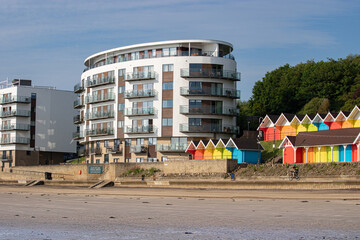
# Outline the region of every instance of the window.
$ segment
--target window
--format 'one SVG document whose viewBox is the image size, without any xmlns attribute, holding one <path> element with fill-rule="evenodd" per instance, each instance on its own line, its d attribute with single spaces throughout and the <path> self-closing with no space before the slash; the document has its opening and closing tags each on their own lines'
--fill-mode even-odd
<svg viewBox="0 0 360 240">
<path fill-rule="evenodd" d="M 176 56 L 177 55 L 176 51 L 176 47 L 172 47 L 174 48 L 170 48 L 170 56 Z"/>
<path fill-rule="evenodd" d="M 187 144 L 187 138 L 185 137 L 172 137 L 171 140 L 171 144 Z"/>
<path fill-rule="evenodd" d="M 136 141 L 136 145 L 139 145 L 144 146 L 144 138 L 137 138 Z"/>
<path fill-rule="evenodd" d="M 122 103 L 118 105 L 118 109 L 119 111 L 123 111 L 125 107 L 125 105 L 126 104 Z"/>
<path fill-rule="evenodd" d="M 189 100 L 189 107 L 192 108 L 201 108 L 202 104 L 202 100 Z"/>
<path fill-rule="evenodd" d="M 165 126 L 172 126 L 172 120 L 174 119 L 170 118 L 163 118 L 162 121 L 162 125 Z"/>
<path fill-rule="evenodd" d="M 169 48 L 163 48 L 162 51 L 163 52 L 163 56 L 170 56 L 170 52 Z"/>
<path fill-rule="evenodd" d="M 152 49 L 152 57 L 156 57 L 156 49 Z"/>
<path fill-rule="evenodd" d="M 118 73 L 119 78 L 121 76 L 125 76 L 126 69 L 120 69 L 119 68 Z"/>
<path fill-rule="evenodd" d="M 173 82 L 164 82 L 163 85 L 163 90 L 172 90 L 173 88 Z"/>
<path fill-rule="evenodd" d="M 201 126 L 201 118 L 189 118 L 189 125 L 192 126 Z"/>
<path fill-rule="evenodd" d="M 29 156 L 31 155 L 31 151 L 26 151 L 26 155 Z"/>
<path fill-rule="evenodd" d="M 100 159 L 96 159 L 96 164 L 99 164 L 100 163 Z"/>
<path fill-rule="evenodd" d="M 189 82 L 189 88 L 192 89 L 202 89 L 202 82 Z"/>
<path fill-rule="evenodd" d="M 173 106 L 173 100 L 163 100 L 163 108 L 172 108 Z"/>
<path fill-rule="evenodd" d="M 121 143 L 120 139 L 115 139 L 114 141 L 114 145 L 117 146 L 119 146 Z"/>
<path fill-rule="evenodd" d="M 109 145 L 109 140 L 105 140 L 104 143 L 104 147 L 108 147 Z"/>
<path fill-rule="evenodd" d="M 153 89 L 153 83 L 146 83 L 148 84 L 143 84 L 143 90 L 146 91 L 144 90 L 149 90 Z"/>
<path fill-rule="evenodd" d="M 148 145 L 156 145 L 157 143 L 157 138 L 155 137 L 153 138 L 149 138 L 148 141 L 149 142 Z"/>
<path fill-rule="evenodd" d="M 131 139 L 125 139 L 125 146 L 131 146 Z"/>
<path fill-rule="evenodd" d="M 121 129 L 119 128 L 124 128 L 124 121 L 122 120 L 120 121 L 118 121 L 118 128 Z"/>
<path fill-rule="evenodd" d="M 162 158 L 161 156 L 161 161 L 164 162 L 164 161 L 168 161 L 168 157 L 167 156 L 163 156 Z"/>
<path fill-rule="evenodd" d="M 157 158 L 148 158 L 148 160 L 146 161 L 151 162 L 157 162 Z"/>
<path fill-rule="evenodd" d="M 144 102 L 143 103 L 143 109 L 146 109 L 154 107 L 153 106 L 153 101 L 146 101 Z"/>
<path fill-rule="evenodd" d="M 173 64 L 164 64 L 163 67 L 163 72 L 173 72 Z"/>
<path fill-rule="evenodd" d="M 121 86 L 119 87 L 118 88 L 118 92 L 119 94 L 123 94 L 125 91 L 125 86 Z"/>
<path fill-rule="evenodd" d="M 149 57 L 148 52 L 148 50 L 145 50 L 144 53 L 144 58 L 148 58 Z"/>
<path fill-rule="evenodd" d="M 144 162 L 144 158 L 136 158 L 136 162 Z"/>
</svg>

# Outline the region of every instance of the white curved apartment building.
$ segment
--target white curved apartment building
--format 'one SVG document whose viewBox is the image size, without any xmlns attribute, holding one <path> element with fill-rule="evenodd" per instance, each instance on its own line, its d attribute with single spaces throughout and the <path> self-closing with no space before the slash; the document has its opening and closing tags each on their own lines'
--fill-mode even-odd
<svg viewBox="0 0 360 240">
<path fill-rule="evenodd" d="M 79 115 L 74 118 L 74 123 L 78 125 L 78 132 L 74 132 L 74 138 L 86 147 L 83 152 L 88 163 L 161 161 L 183 154 L 187 144 L 190 140 L 233 137 L 237 132 L 236 119 L 236 99 L 240 97 L 240 93 L 235 87 L 240 78 L 240 74 L 236 70 L 236 63 L 231 53 L 233 49 L 232 45 L 226 42 L 213 40 L 175 40 L 132 45 L 108 50 L 94 54 L 87 58 L 84 63 L 86 67 L 81 77 L 81 82 L 74 87 L 74 92 L 79 94 L 79 98 L 74 104 L 74 108 L 79 109 Z"/>
</svg>

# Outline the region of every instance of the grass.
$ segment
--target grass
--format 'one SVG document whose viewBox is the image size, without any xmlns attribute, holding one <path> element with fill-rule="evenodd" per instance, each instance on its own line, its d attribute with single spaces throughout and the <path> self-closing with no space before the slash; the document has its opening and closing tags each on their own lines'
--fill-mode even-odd
<svg viewBox="0 0 360 240">
<path fill-rule="evenodd" d="M 72 161 L 67 161 L 67 163 L 84 163 L 85 161 L 85 157 L 79 157 L 81 158 L 70 160 Z"/>
<path fill-rule="evenodd" d="M 142 175 L 149 176 L 153 175 L 161 170 L 154 168 L 147 169 L 141 168 L 139 166 L 135 166 L 127 171 L 128 172 L 123 173 L 124 176 L 138 176 Z"/>
<path fill-rule="evenodd" d="M 282 149 L 280 149 L 278 148 L 282 140 L 276 140 L 275 143 L 275 148 L 273 153 L 273 147 L 274 141 L 261 141 L 261 145 L 262 145 L 264 149 L 261 153 L 261 158 L 262 162 L 266 162 L 268 160 L 273 158 L 274 151 L 275 153 L 275 157 L 282 156 Z"/>
</svg>

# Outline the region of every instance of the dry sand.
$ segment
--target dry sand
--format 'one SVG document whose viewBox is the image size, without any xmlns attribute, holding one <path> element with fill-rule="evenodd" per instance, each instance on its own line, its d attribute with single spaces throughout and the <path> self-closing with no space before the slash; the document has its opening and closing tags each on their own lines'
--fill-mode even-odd
<svg viewBox="0 0 360 240">
<path fill-rule="evenodd" d="M 38 186 L 30 188 L 0 185 L 0 239 L 360 239 L 360 191 L 303 191 L 245 190 L 206 190 L 184 189 L 147 188 L 119 188 L 89 189 L 81 187 L 60 187 Z"/>
</svg>

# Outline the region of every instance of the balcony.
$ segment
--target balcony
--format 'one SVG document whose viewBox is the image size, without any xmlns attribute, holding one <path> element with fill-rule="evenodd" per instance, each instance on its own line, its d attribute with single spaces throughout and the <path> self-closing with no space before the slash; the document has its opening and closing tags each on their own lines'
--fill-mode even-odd
<svg viewBox="0 0 360 240">
<path fill-rule="evenodd" d="M 88 148 L 87 150 L 85 147 L 80 147 L 82 148 L 79 148 L 77 152 L 78 156 L 88 156 L 89 154 Z"/>
<path fill-rule="evenodd" d="M 20 96 L 13 96 L 11 97 L 4 97 L 0 99 L 0 104 L 1 104 L 5 105 L 3 104 L 18 103 L 30 103 L 31 99 L 30 97 Z"/>
<path fill-rule="evenodd" d="M 84 107 L 84 103 L 82 99 L 78 99 L 74 101 L 74 108 L 77 109 Z"/>
<path fill-rule="evenodd" d="M 18 124 L 9 124 L 3 125 L 0 127 L 0 131 L 9 131 L 13 130 L 26 131 L 30 130 L 30 125 L 28 124 L 22 124 L 16 123 Z"/>
<path fill-rule="evenodd" d="M 125 91 L 124 94 L 124 98 L 128 99 L 131 98 L 143 98 L 152 97 L 156 96 L 157 91 L 153 89 L 149 89 L 145 90 L 139 90 Z"/>
<path fill-rule="evenodd" d="M 2 155 L 1 159 L 0 160 L 0 161 L 5 162 L 12 161 L 12 156 Z"/>
<path fill-rule="evenodd" d="M 24 110 L 14 110 L 12 111 L 5 111 L 0 113 L 0 118 L 13 117 L 29 117 L 30 115 L 30 111 Z"/>
<path fill-rule="evenodd" d="M 148 80 L 155 79 L 155 75 L 156 75 L 154 71 L 150 72 L 139 72 L 131 73 L 127 73 L 125 77 L 125 81 L 131 81 L 144 80 Z"/>
<path fill-rule="evenodd" d="M 94 120 L 98 119 L 113 118 L 114 116 L 114 111 L 103 111 L 99 112 L 88 113 L 85 115 L 85 119 L 88 120 Z"/>
<path fill-rule="evenodd" d="M 157 145 L 157 151 L 162 152 L 185 152 L 186 148 L 187 148 L 188 144 L 161 144 Z"/>
<path fill-rule="evenodd" d="M 120 145 L 117 145 L 113 146 L 109 146 L 106 148 L 106 152 L 108 153 L 117 154 L 121 154 L 123 153 L 123 149 Z"/>
<path fill-rule="evenodd" d="M 155 113 L 155 109 L 152 107 L 148 107 L 150 108 L 129 108 L 125 109 L 125 116 L 137 116 L 154 115 Z"/>
<path fill-rule="evenodd" d="M 114 133 L 114 132 L 113 128 L 99 128 L 95 129 L 90 129 L 86 130 L 86 132 L 85 136 L 100 136 L 113 135 Z"/>
<path fill-rule="evenodd" d="M 80 84 L 82 83 L 79 83 L 75 85 L 74 88 L 74 93 L 80 93 L 84 91 L 84 87 Z"/>
<path fill-rule="evenodd" d="M 1 138 L 0 143 L 1 144 L 28 144 L 30 143 L 30 139 L 29 138 L 19 137 L 11 137 L 9 138 Z"/>
<path fill-rule="evenodd" d="M 105 78 L 94 79 L 86 82 L 86 87 L 90 88 L 93 87 L 104 85 L 110 84 L 114 84 L 115 82 L 115 78 L 113 77 L 103 77 Z"/>
<path fill-rule="evenodd" d="M 84 136 L 82 132 L 73 132 L 73 140 L 79 140 L 83 138 L 84 138 Z"/>
<path fill-rule="evenodd" d="M 113 93 L 106 93 L 108 94 L 103 94 L 88 96 L 86 98 L 85 103 L 94 103 L 110 101 L 114 101 L 115 99 L 115 94 Z"/>
<path fill-rule="evenodd" d="M 242 75 L 238 72 L 225 70 L 214 70 L 208 69 L 210 70 L 204 69 L 200 70 L 196 69 L 198 71 L 190 71 L 190 69 L 186 68 L 182 69 L 181 68 L 180 76 L 184 78 L 208 78 L 225 79 L 229 80 L 240 81 Z"/>
<path fill-rule="evenodd" d="M 229 98 L 236 99 L 240 98 L 240 90 L 231 89 L 225 88 L 195 88 L 181 87 L 180 90 L 180 95 L 185 96 L 203 96 L 220 97 L 224 97 Z"/>
<path fill-rule="evenodd" d="M 102 149 L 99 147 L 94 147 L 96 148 L 91 148 L 90 150 L 90 154 L 101 155 L 102 153 Z"/>
<path fill-rule="evenodd" d="M 232 134 L 236 134 L 240 131 L 237 130 L 239 130 L 237 126 L 225 126 L 227 125 L 221 126 L 217 125 L 205 124 L 197 126 L 190 126 L 187 124 L 180 124 L 180 132 L 187 133 L 217 133 Z"/>
<path fill-rule="evenodd" d="M 75 117 L 74 115 L 73 122 L 75 124 L 79 124 L 83 122 L 84 122 L 84 120 L 82 116 L 80 115 L 76 115 Z"/>
<path fill-rule="evenodd" d="M 239 113 L 239 109 L 235 108 L 225 108 L 227 107 L 221 108 L 213 108 L 208 106 L 206 107 L 190 107 L 187 105 L 181 105 L 180 108 L 180 114 L 189 115 L 220 115 L 237 116 Z"/>
<path fill-rule="evenodd" d="M 136 145 L 134 146 L 130 146 L 130 153 L 146 153 L 148 150 L 149 149 L 145 146 L 140 145 Z"/>
<path fill-rule="evenodd" d="M 145 133 L 143 134 L 149 133 L 153 133 L 154 131 L 154 127 L 151 125 L 147 125 L 149 126 L 126 126 L 125 129 L 125 133 L 128 134 L 138 134 Z"/>
</svg>

